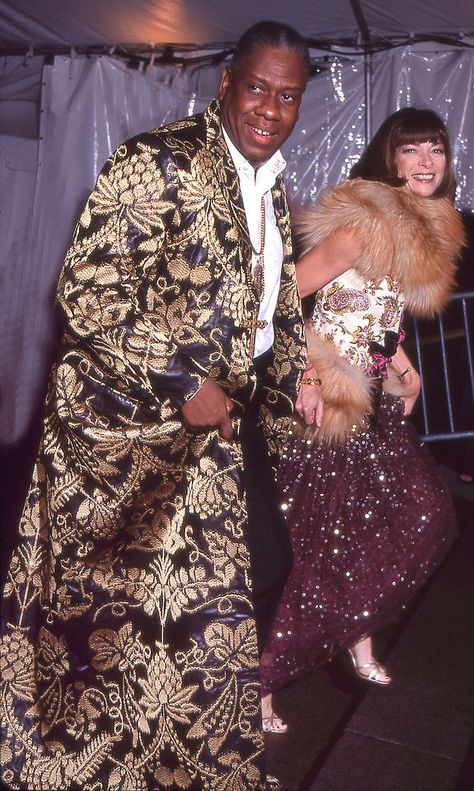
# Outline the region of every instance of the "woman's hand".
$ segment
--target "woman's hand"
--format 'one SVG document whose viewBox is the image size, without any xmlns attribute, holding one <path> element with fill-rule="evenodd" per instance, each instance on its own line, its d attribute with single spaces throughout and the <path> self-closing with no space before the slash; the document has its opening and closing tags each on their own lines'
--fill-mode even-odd
<svg viewBox="0 0 474 791">
<path fill-rule="evenodd" d="M 401 397 L 404 403 L 404 415 L 406 416 L 410 415 L 418 397 L 421 387 L 421 382 L 420 377 L 416 370 L 412 368 L 407 372 L 403 373 L 402 382 L 406 388 Z"/>
<path fill-rule="evenodd" d="M 311 365 L 305 372 L 296 402 L 295 407 L 296 410 L 307 426 L 315 424 L 320 427 L 322 423 L 324 404 L 320 386 L 315 382 L 320 381 L 314 368 Z M 306 380 L 310 380 L 308 384 L 304 384 Z"/>
<path fill-rule="evenodd" d="M 410 415 L 418 397 L 421 387 L 421 380 L 418 373 L 411 364 L 410 360 L 400 344 L 392 359 L 391 366 L 398 376 L 403 385 L 403 392 L 400 396 L 404 403 L 404 416 Z"/>
</svg>

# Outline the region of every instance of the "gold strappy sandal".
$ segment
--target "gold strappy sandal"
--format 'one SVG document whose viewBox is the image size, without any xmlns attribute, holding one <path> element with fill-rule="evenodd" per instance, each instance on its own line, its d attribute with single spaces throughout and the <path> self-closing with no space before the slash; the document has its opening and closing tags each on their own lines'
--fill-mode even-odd
<svg viewBox="0 0 474 791">
<path fill-rule="evenodd" d="M 286 733 L 288 728 L 287 724 L 274 712 L 272 711 L 270 715 L 262 718 L 262 727 L 264 732 L 276 733 L 279 734 Z"/>
<path fill-rule="evenodd" d="M 393 680 L 386 670 L 384 666 L 376 661 L 359 664 L 358 663 L 351 649 L 349 649 L 348 652 L 352 662 L 356 675 L 360 677 L 361 679 L 378 685 L 385 686 L 389 685 Z"/>
</svg>

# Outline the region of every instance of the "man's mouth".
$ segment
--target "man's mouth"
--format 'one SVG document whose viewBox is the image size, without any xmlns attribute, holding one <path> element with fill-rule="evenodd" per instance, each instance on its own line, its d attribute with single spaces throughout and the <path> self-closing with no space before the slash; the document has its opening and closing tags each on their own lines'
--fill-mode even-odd
<svg viewBox="0 0 474 791">
<path fill-rule="evenodd" d="M 267 139 L 273 136 L 275 133 L 252 126 L 250 126 L 251 130 L 259 137 L 263 139 Z"/>
</svg>

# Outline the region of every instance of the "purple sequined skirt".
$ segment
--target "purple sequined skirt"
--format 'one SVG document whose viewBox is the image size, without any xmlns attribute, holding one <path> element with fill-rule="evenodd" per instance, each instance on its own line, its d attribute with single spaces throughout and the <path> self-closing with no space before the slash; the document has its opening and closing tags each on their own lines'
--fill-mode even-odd
<svg viewBox="0 0 474 791">
<path fill-rule="evenodd" d="M 291 436 L 279 469 L 279 487 L 289 526 L 294 553 L 294 565 L 283 594 L 261 667 L 263 693 L 277 689 L 331 659 L 336 653 L 398 618 L 415 593 L 444 558 L 456 535 L 455 515 L 450 496 L 433 460 L 410 425 L 404 419 L 402 401 L 381 393 L 370 425 L 336 448 L 312 445 L 299 437 Z"/>
</svg>

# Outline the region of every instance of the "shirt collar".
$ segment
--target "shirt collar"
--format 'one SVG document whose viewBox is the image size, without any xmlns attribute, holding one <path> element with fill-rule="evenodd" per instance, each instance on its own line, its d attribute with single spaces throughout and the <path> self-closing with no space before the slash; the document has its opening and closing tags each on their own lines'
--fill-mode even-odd
<svg viewBox="0 0 474 791">
<path fill-rule="evenodd" d="M 222 132 L 237 172 L 239 178 L 243 175 L 247 178 L 251 178 L 257 183 L 261 182 L 267 184 L 266 190 L 273 186 L 278 175 L 283 171 L 287 164 L 280 150 L 275 151 L 271 158 L 261 165 L 256 172 L 256 177 L 254 168 L 245 158 L 232 142 L 224 127 L 222 125 Z"/>
</svg>

